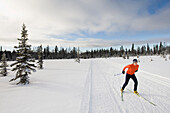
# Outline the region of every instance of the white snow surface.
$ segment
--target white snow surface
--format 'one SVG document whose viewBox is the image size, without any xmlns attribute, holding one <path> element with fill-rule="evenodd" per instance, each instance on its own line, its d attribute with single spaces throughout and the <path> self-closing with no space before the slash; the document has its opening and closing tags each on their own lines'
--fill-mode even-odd
<svg viewBox="0 0 170 113">
<path fill-rule="evenodd" d="M 159 56 L 145 56 L 138 58 L 140 59 L 139 66 L 139 70 L 136 74 L 139 83 L 138 87 L 138 91 L 140 95 L 156 104 L 156 106 L 154 106 L 148 102 L 127 90 L 128 89 L 133 91 L 133 87 L 134 83 L 131 79 L 125 90 L 124 95 L 124 101 L 121 101 L 120 92 L 120 88 L 123 84 L 125 79 L 125 75 L 115 76 L 113 75 L 121 72 L 124 66 L 132 63 L 133 57 L 129 59 L 124 60 L 123 58 L 103 58 L 83 60 L 81 58 L 81 63 L 76 63 L 73 59 L 69 60 L 44 60 L 44 70 L 38 70 L 30 76 L 30 85 L 15 85 L 16 81 L 9 83 L 8 81 L 15 76 L 15 72 L 9 71 L 9 75 L 6 77 L 0 77 L 0 113 L 170 113 L 170 60 L 166 61 Z M 153 61 L 151 63 L 151 57 Z M 9 64 L 13 62 L 8 62 Z"/>
</svg>

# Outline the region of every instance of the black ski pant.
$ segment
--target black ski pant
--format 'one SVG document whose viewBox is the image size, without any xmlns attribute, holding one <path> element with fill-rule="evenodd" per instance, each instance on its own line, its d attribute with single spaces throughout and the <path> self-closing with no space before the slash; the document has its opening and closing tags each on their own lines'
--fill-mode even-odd
<svg viewBox="0 0 170 113">
<path fill-rule="evenodd" d="M 138 82 L 136 77 L 134 73 L 133 75 L 126 74 L 125 84 L 124 82 L 122 89 L 124 90 L 128 83 L 130 79 L 131 78 L 134 82 L 134 91 L 137 91 Z"/>
</svg>

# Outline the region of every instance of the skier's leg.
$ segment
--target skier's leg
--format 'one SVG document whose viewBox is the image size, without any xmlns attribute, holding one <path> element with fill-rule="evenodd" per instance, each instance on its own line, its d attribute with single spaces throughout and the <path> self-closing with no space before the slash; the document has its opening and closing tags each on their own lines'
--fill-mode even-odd
<svg viewBox="0 0 170 113">
<path fill-rule="evenodd" d="M 126 74 L 125 84 L 124 82 L 122 89 L 124 90 L 128 83 L 131 75 Z"/>
<path fill-rule="evenodd" d="M 136 76 L 134 75 L 133 74 L 132 78 L 134 82 L 134 91 L 137 91 L 138 82 Z"/>
</svg>

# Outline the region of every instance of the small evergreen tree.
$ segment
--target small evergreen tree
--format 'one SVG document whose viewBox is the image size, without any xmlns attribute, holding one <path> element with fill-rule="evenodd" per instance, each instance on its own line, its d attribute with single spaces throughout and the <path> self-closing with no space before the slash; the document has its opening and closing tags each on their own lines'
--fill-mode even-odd
<svg viewBox="0 0 170 113">
<path fill-rule="evenodd" d="M 110 49 L 110 56 L 113 56 L 114 52 L 112 46 Z"/>
<path fill-rule="evenodd" d="M 49 44 L 46 48 L 46 55 L 49 60 L 50 57 L 50 49 Z"/>
<path fill-rule="evenodd" d="M 146 55 L 146 46 L 142 46 L 141 49 L 141 53 L 142 55 Z"/>
<path fill-rule="evenodd" d="M 58 54 L 58 48 L 56 44 L 55 49 L 55 58 L 57 58 Z"/>
<path fill-rule="evenodd" d="M 80 63 L 80 55 L 79 51 L 80 53 L 79 46 L 77 52 L 77 57 L 76 62 Z M 92 53 L 92 52 L 91 51 L 91 53 Z"/>
<path fill-rule="evenodd" d="M 132 54 L 133 57 L 135 54 L 134 44 L 133 42 L 131 50 Z"/>
<path fill-rule="evenodd" d="M 94 52 L 95 51 L 91 50 L 91 58 L 94 58 Z M 77 51 L 77 59 L 78 57 L 79 51 L 78 53 Z"/>
<path fill-rule="evenodd" d="M 28 38 L 26 37 L 28 36 L 25 24 L 24 23 L 22 27 L 21 38 L 18 38 L 19 42 L 19 46 L 17 47 L 18 46 L 13 47 L 17 49 L 17 53 L 18 57 L 16 58 L 16 62 L 12 64 L 11 65 L 11 66 L 15 66 L 12 70 L 12 71 L 16 71 L 16 77 L 10 80 L 10 82 L 15 80 L 19 78 L 20 78 L 20 80 L 17 84 L 17 85 L 20 84 L 29 84 L 29 78 L 28 74 L 31 74 L 31 71 L 35 71 L 36 70 L 32 67 L 37 67 L 33 64 L 29 63 L 30 62 L 35 62 L 35 60 L 31 58 L 31 55 L 29 54 L 31 51 L 30 46 L 31 48 L 31 45 L 27 45 Z"/>
<path fill-rule="evenodd" d="M 129 59 L 129 53 L 127 53 L 127 59 Z"/>
<path fill-rule="evenodd" d="M 160 43 L 159 50 L 159 54 L 162 54 L 163 50 L 163 45 L 161 41 Z"/>
<path fill-rule="evenodd" d="M 153 54 L 154 54 L 158 53 L 156 51 L 156 46 L 154 46 L 153 49 Z"/>
<path fill-rule="evenodd" d="M 155 48 L 156 53 L 158 56 L 159 52 L 158 45 L 156 45 Z"/>
<path fill-rule="evenodd" d="M 121 46 L 120 49 L 120 57 L 122 57 L 125 51 L 124 50 L 123 46 Z"/>
<path fill-rule="evenodd" d="M 151 51 L 150 50 L 149 44 L 147 42 L 147 55 L 150 55 Z"/>
<path fill-rule="evenodd" d="M 153 54 L 153 49 L 150 49 L 150 53 L 152 57 Z"/>
<path fill-rule="evenodd" d="M 73 48 L 71 52 L 71 58 L 76 58 L 77 56 L 77 52 L 76 47 L 73 47 Z"/>
<path fill-rule="evenodd" d="M 125 51 L 122 56 L 124 60 L 125 59 L 126 59 Z"/>
<path fill-rule="evenodd" d="M 7 66 L 8 68 L 7 62 L 6 55 L 7 54 L 3 53 L 1 61 L 2 63 L 0 66 L 1 70 L 0 74 L 2 74 L 2 76 L 7 76 Z"/>
<path fill-rule="evenodd" d="M 2 45 L 0 48 L 0 53 L 2 50 Z"/>
<path fill-rule="evenodd" d="M 141 50 L 139 46 L 138 45 L 137 51 L 137 55 L 140 55 L 141 54 Z"/>
<path fill-rule="evenodd" d="M 39 69 L 43 69 L 43 55 L 42 46 L 41 44 L 38 48 L 38 63 L 37 61 Z"/>
</svg>

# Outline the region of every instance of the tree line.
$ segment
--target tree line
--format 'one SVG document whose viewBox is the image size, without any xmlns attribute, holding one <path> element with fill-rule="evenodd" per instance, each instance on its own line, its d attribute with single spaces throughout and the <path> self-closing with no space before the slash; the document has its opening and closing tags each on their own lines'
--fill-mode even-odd
<svg viewBox="0 0 170 113">
<path fill-rule="evenodd" d="M 121 45 L 120 49 L 116 49 L 112 47 L 111 47 L 108 49 L 104 49 L 88 50 L 84 52 L 80 52 L 80 56 L 79 57 L 84 59 L 93 58 L 98 58 L 115 57 L 121 57 L 124 55 L 134 56 L 141 55 L 143 56 L 148 55 L 163 55 L 170 54 L 170 46 L 168 46 L 164 43 L 160 42 L 160 43 L 155 45 L 152 47 L 151 48 L 147 42 L 147 44 L 140 47 L 137 47 L 135 50 L 135 47 L 134 42 L 132 45 L 130 49 L 125 48 L 122 46 Z M 42 48 L 43 59 L 72 59 L 77 58 L 78 48 L 75 47 L 71 48 L 62 48 L 61 46 L 60 50 L 57 45 L 56 45 L 54 49 L 51 50 L 49 46 Z M 2 54 L 5 53 L 8 61 L 15 61 L 17 56 L 17 51 L 13 50 L 14 51 L 3 51 L 1 45 L 0 54 L 0 59 L 2 58 Z M 31 56 L 35 58 L 36 59 L 38 59 L 38 55 L 39 47 L 38 47 L 30 52 Z"/>
</svg>

